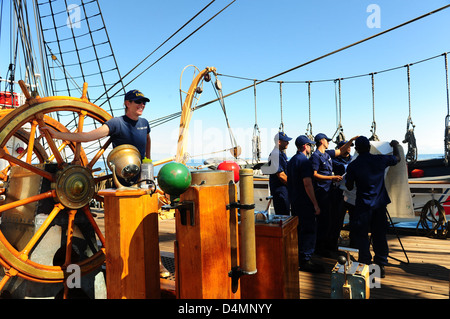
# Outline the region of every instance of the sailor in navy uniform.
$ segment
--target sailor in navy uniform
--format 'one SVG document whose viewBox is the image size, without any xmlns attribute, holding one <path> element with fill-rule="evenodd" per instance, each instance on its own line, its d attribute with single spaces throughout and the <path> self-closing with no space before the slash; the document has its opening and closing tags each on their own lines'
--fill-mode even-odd
<svg viewBox="0 0 450 319">
<path fill-rule="evenodd" d="M 287 165 L 287 156 L 285 152 L 288 146 L 289 142 L 292 138 L 288 137 L 284 132 L 278 132 L 274 138 L 275 146 L 269 156 L 268 160 L 270 169 L 269 182 L 270 193 L 273 197 L 273 204 L 276 215 L 290 215 L 290 205 L 287 188 L 287 177 L 286 173 Z"/>
<path fill-rule="evenodd" d="M 370 253 L 370 245 L 368 237 L 369 229 L 372 236 L 375 255 L 373 259 L 374 263 L 380 265 L 382 277 L 384 276 L 384 267 L 387 263 L 387 259 L 389 251 L 386 236 L 388 226 L 386 206 L 391 202 L 387 192 L 384 179 L 385 175 L 385 171 L 387 167 L 396 165 L 400 160 L 397 141 L 393 140 L 390 144 L 393 148 L 393 155 L 375 155 L 370 153 L 370 142 L 365 136 L 359 136 L 355 142 L 355 148 L 358 153 L 357 158 L 347 166 L 346 185 L 347 189 L 352 190 L 356 185 L 356 196 L 355 209 L 350 222 L 350 230 L 351 242 L 359 251 L 359 262 L 367 264 L 371 264 L 372 256 Z"/>
<path fill-rule="evenodd" d="M 304 135 L 302 135 L 296 138 L 295 144 L 297 148 L 297 153 L 289 160 L 287 168 L 288 184 L 289 198 L 291 203 L 292 215 L 298 217 L 299 223 L 297 228 L 298 234 L 299 267 L 301 271 L 314 272 L 324 272 L 324 266 L 314 263 L 311 258 L 315 251 L 317 224 L 317 218 L 321 212 L 315 196 L 313 184 L 313 178 L 314 174 L 311 163 L 308 158 L 311 152 L 311 145 L 316 143 Z"/>
<path fill-rule="evenodd" d="M 340 234 L 344 221 L 346 213 L 351 214 L 353 206 L 344 201 L 344 197 L 343 192 L 345 188 L 344 179 L 341 182 L 332 184 L 332 196 L 331 200 L 332 204 L 331 211 L 331 223 L 330 232 L 331 236 L 330 239 L 333 246 L 333 250 L 337 251 Z M 353 157 L 351 154 L 351 147 L 355 145 L 353 143 L 345 149 L 343 148 L 340 155 L 332 158 L 333 173 L 336 175 L 345 176 L 346 171 L 348 164 L 352 161 Z M 346 140 L 338 143 L 335 149 L 339 149 L 347 143 Z"/>
<path fill-rule="evenodd" d="M 323 255 L 328 254 L 330 250 L 334 250 L 334 245 L 330 235 L 331 219 L 331 198 L 332 182 L 340 182 L 342 179 L 342 175 L 333 175 L 333 167 L 332 158 L 339 156 L 352 144 L 356 137 L 353 138 L 346 142 L 341 148 L 334 150 L 327 150 L 331 139 L 321 132 L 315 136 L 316 150 L 312 155 L 310 159 L 314 172 L 314 182 L 315 194 L 320 207 L 321 213 L 318 220 L 317 247 L 317 253 Z"/>
</svg>

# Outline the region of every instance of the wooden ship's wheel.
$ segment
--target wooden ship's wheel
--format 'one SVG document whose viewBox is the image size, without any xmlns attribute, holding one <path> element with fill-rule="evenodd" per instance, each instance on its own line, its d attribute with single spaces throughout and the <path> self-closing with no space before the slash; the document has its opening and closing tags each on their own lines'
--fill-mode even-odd
<svg viewBox="0 0 450 319">
<path fill-rule="evenodd" d="M 99 269 L 105 260 L 104 238 L 91 212 L 90 203 L 97 195 L 97 182 L 103 178 L 94 178 L 97 163 L 110 144 L 110 139 L 102 140 L 88 161 L 87 152 L 80 143 L 53 140 L 46 130 L 42 136 L 39 127 L 48 126 L 60 131 L 87 131 L 100 126 L 112 117 L 109 113 L 88 101 L 86 83 L 83 88 L 82 98 L 64 97 L 33 98 L 27 90 L 23 82 L 19 82 L 27 99 L 26 103 L 15 110 L 0 112 L 0 158 L 8 162 L 7 167 L 0 172 L 1 191 L 3 196 L 0 206 L 0 262 L 5 274 L 0 283 L 0 290 L 4 288 L 9 279 L 16 277 L 40 283 L 65 283 L 68 265 L 77 265 L 82 276 Z M 6 146 L 12 138 L 18 138 L 26 144 L 21 156 L 12 156 Z M 54 231 L 57 227 L 59 231 L 55 241 Z M 81 239 L 84 244 L 77 245 Z M 70 129 L 70 122 L 75 125 Z M 54 119 L 56 115 L 60 121 Z"/>
</svg>

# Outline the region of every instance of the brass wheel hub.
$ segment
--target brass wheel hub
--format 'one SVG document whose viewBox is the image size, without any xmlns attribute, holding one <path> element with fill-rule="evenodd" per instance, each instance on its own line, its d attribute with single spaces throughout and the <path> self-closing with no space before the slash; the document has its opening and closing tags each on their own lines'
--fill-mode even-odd
<svg viewBox="0 0 450 319">
<path fill-rule="evenodd" d="M 63 169 L 58 175 L 55 189 L 57 198 L 61 204 L 71 209 L 78 209 L 87 205 L 93 197 L 95 192 L 95 185 L 93 177 L 90 170 L 82 166 L 75 165 L 73 166 L 69 166 Z"/>
</svg>

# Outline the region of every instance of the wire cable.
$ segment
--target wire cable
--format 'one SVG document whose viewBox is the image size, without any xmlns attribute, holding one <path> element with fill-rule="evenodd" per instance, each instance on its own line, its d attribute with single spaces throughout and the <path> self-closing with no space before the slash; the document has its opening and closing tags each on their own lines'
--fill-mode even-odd
<svg viewBox="0 0 450 319">
<path fill-rule="evenodd" d="M 351 44 L 318 57 L 299 65 L 272 76 L 264 80 L 259 81 L 254 84 L 258 85 L 262 83 L 267 82 L 273 79 L 303 67 L 345 50 L 378 37 L 385 34 L 393 31 L 429 16 L 444 10 L 450 8 L 450 4 L 444 6 L 432 11 L 415 18 L 407 21 L 396 26 L 383 31 L 371 36 L 358 41 Z M 247 86 L 226 95 L 222 97 L 226 98 L 233 95 L 253 87 L 253 83 L 252 85 Z M 200 105 L 196 107 L 199 108 L 205 106 L 217 101 L 217 99 L 215 99 Z"/>
<path fill-rule="evenodd" d="M 143 71 L 140 73 L 124 86 L 127 86 L 152 67 L 168 54 L 189 38 L 218 15 L 237 0 L 233 0 L 233 1 L 220 11 L 194 31 L 173 47 L 157 60 Z M 180 31 L 211 5 L 215 0 L 214 0 L 209 3 L 201 10 L 182 26 L 176 31 L 166 40 L 162 43 L 142 61 L 121 78 L 121 81 L 133 71 L 146 60 L 158 50 L 166 43 L 172 38 Z M 114 85 L 105 92 L 105 93 L 111 90 L 115 85 Z M 119 91 L 111 95 L 115 96 Z M 93 103 L 95 104 L 98 100 L 102 95 Z M 104 104 L 104 101 L 100 106 Z"/>
</svg>

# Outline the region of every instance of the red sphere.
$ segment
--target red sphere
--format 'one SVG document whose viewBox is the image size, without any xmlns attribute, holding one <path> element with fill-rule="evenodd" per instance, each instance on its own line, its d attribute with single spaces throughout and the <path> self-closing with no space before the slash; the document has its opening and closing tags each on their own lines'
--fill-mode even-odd
<svg viewBox="0 0 450 319">
<path fill-rule="evenodd" d="M 239 172 L 240 168 L 238 164 L 236 162 L 232 161 L 224 161 L 218 165 L 217 170 L 232 171 L 234 172 L 234 181 L 236 184 L 239 180 Z"/>
</svg>

